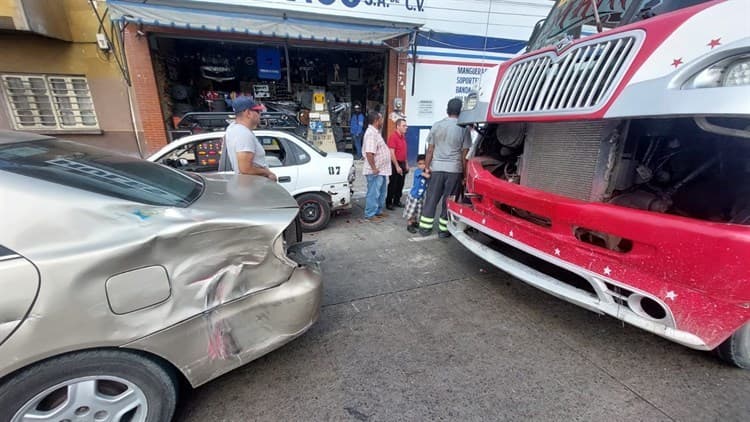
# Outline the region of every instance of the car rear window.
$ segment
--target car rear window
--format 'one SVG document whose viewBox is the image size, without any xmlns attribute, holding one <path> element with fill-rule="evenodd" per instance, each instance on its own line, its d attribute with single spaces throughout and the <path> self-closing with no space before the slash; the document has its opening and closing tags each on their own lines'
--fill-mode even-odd
<svg viewBox="0 0 750 422">
<path fill-rule="evenodd" d="M 295 134 L 291 133 L 288 134 L 292 136 L 293 136 L 307 145 L 320 155 L 326 158 L 327 154 L 324 150 L 323 151 L 312 142 L 307 141 L 306 139 Z"/>
<path fill-rule="evenodd" d="M 204 185 L 200 176 L 193 176 L 161 165 L 73 142 L 53 139 L 0 145 L 0 170 L 15 173 L 96 193 L 150 205 L 187 207 L 202 195 Z"/>
</svg>

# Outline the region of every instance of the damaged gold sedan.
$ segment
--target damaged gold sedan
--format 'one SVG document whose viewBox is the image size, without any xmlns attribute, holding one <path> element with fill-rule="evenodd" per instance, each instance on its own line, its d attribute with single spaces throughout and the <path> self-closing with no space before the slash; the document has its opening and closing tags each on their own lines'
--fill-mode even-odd
<svg viewBox="0 0 750 422">
<path fill-rule="evenodd" d="M 322 286 L 317 260 L 300 238 L 297 203 L 283 188 L 265 178 L 249 176 L 194 176 L 160 165 L 53 138 L 0 131 L 0 212 L 4 227 L 0 236 L 0 421 L 106 420 L 117 421 L 169 421 L 173 414 L 181 381 L 196 387 L 277 348 L 305 332 L 319 317 Z"/>
</svg>

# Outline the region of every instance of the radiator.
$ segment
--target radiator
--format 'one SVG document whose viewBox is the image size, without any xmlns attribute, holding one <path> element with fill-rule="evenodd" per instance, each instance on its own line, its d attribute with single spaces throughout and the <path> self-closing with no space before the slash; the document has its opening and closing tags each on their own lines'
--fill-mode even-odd
<svg viewBox="0 0 750 422">
<path fill-rule="evenodd" d="M 521 184 L 533 188 L 547 192 L 582 200 L 600 200 L 608 186 L 606 182 L 608 163 L 611 163 L 610 152 L 612 148 L 607 139 L 617 123 L 605 121 L 534 123 L 528 125 L 521 167 Z"/>
</svg>

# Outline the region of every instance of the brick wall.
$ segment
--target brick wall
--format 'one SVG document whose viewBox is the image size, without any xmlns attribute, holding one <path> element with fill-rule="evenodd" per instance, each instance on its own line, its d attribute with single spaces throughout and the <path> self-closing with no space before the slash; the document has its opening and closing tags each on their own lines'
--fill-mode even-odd
<svg viewBox="0 0 750 422">
<path fill-rule="evenodd" d="M 390 114 L 394 111 L 393 100 L 398 97 L 402 99 L 402 114 L 406 109 L 406 89 L 407 54 L 404 47 L 408 46 L 409 36 L 405 35 L 401 37 L 386 42 L 393 48 L 388 50 L 388 69 L 386 77 L 387 82 L 386 109 L 386 137 L 390 136 L 395 130 L 395 123 L 389 119 Z"/>
<path fill-rule="evenodd" d="M 136 117 L 139 133 L 143 142 L 144 154 L 149 155 L 167 144 L 166 128 L 160 104 L 160 95 L 157 86 L 147 37 L 138 35 L 136 25 L 128 25 L 125 30 L 124 37 L 125 51 L 132 83 Z"/>
</svg>

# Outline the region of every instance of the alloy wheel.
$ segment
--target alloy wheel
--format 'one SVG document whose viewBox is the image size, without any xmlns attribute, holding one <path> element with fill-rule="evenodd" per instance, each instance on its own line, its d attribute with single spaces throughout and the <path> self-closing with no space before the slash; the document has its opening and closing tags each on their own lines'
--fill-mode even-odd
<svg viewBox="0 0 750 422">
<path fill-rule="evenodd" d="M 81 420 L 100 422 L 141 422 L 146 420 L 147 412 L 147 401 L 144 393 L 138 386 L 122 378 L 111 376 L 94 376 L 78 378 L 66 381 L 46 389 L 24 404 L 14 417 L 11 422 L 23 422 L 40 421 L 69 422 Z"/>
</svg>

